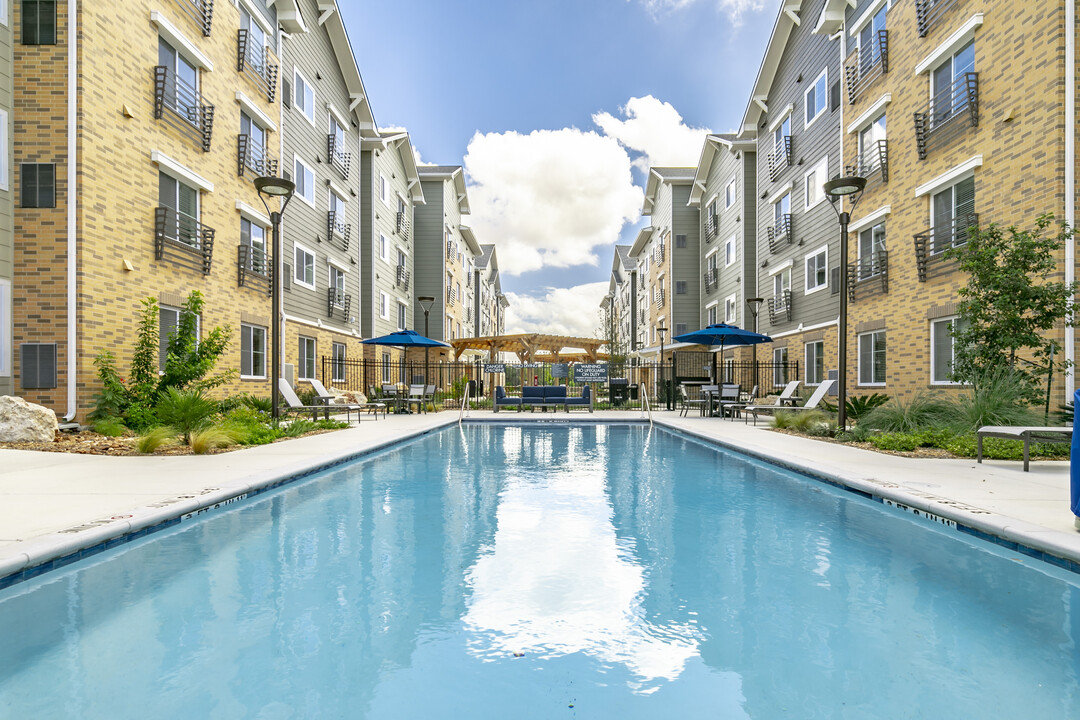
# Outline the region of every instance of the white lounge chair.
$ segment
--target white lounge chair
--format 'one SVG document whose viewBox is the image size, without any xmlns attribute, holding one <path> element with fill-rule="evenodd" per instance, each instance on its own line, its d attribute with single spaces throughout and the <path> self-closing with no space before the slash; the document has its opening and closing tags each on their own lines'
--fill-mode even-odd
<svg viewBox="0 0 1080 720">
<path fill-rule="evenodd" d="M 774 403 L 770 404 L 761 404 L 755 405 L 751 403 L 742 409 L 744 422 L 747 422 L 748 414 L 753 414 L 756 425 L 757 412 L 770 412 L 790 406 L 796 390 L 800 383 L 799 379 L 788 382 L 783 390 Z"/>
<path fill-rule="evenodd" d="M 982 463 L 983 445 L 983 437 L 1023 440 L 1023 468 L 1025 472 L 1029 471 L 1029 451 L 1031 442 L 1060 443 L 1070 443 L 1072 438 L 1073 428 L 1069 427 L 1038 427 L 1016 426 L 982 426 L 977 431 L 977 462 Z"/>
<path fill-rule="evenodd" d="M 329 411 L 330 407 L 324 403 L 316 405 L 304 405 L 286 378 L 278 378 L 279 386 L 279 392 L 286 402 L 287 407 L 283 409 L 287 412 L 297 412 L 302 413 L 311 412 L 312 420 L 317 420 L 320 413 L 324 413 L 325 417 L 329 418 Z M 349 417 L 349 410 L 346 409 L 347 421 Z"/>
<path fill-rule="evenodd" d="M 828 379 L 822 381 L 817 387 L 806 403 L 800 406 L 782 407 L 776 407 L 772 408 L 773 411 L 792 412 L 804 411 L 816 409 L 835 382 L 836 380 Z M 755 426 L 757 418 L 755 411 L 754 416 Z"/>
<path fill-rule="evenodd" d="M 349 410 L 356 410 L 359 419 L 360 412 L 365 411 L 374 415 L 376 420 L 380 411 L 385 415 L 388 414 L 388 409 L 385 403 L 376 402 L 360 403 L 343 403 L 339 404 L 333 402 L 336 396 L 328 392 L 327 388 L 317 379 L 313 378 L 307 379 L 321 401 L 334 409 L 346 408 L 347 418 Z"/>
</svg>

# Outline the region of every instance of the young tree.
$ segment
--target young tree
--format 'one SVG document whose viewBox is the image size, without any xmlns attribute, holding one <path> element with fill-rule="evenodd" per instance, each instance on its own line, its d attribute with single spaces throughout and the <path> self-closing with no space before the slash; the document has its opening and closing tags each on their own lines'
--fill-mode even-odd
<svg viewBox="0 0 1080 720">
<path fill-rule="evenodd" d="M 613 303 L 609 302 L 601 306 L 599 311 L 600 325 L 596 331 L 596 337 L 605 341 L 607 345 L 611 363 L 620 364 L 625 362 L 627 357 L 627 342 L 620 331 Z"/>
<path fill-rule="evenodd" d="M 1062 322 L 1070 326 L 1073 322 L 1073 307 L 1070 299 L 1078 284 L 1050 280 L 1059 267 L 1056 255 L 1072 237 L 1074 231 L 1063 223 L 1054 235 L 1045 234 L 1055 219 L 1051 214 L 1038 217 L 1033 230 L 1019 230 L 1014 226 L 1003 228 L 995 223 L 984 229 L 972 229 L 966 243 L 947 250 L 945 256 L 957 259 L 960 267 L 969 277 L 967 285 L 958 290 L 960 323 L 954 329 L 955 349 L 952 376 L 958 381 L 972 383 L 995 368 L 1007 367 L 1026 378 L 1032 399 L 1038 396 L 1042 378 L 1039 366 L 1047 367 L 1052 355 L 1058 353 L 1061 345 L 1047 334 Z M 1029 360 L 1035 364 L 1021 363 L 1021 359 Z"/>
<path fill-rule="evenodd" d="M 200 291 L 195 290 L 189 294 L 179 315 L 177 327 L 169 336 L 167 345 L 165 367 L 158 384 L 159 393 L 170 387 L 182 389 L 208 390 L 230 381 L 238 372 L 234 369 L 207 377 L 227 349 L 231 338 L 231 327 L 227 325 L 213 328 L 199 339 L 199 320 L 205 303 Z"/>
</svg>

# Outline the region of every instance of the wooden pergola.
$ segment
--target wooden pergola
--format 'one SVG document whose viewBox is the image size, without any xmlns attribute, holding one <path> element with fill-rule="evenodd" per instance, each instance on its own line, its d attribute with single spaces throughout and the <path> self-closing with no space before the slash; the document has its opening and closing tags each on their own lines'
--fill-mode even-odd
<svg viewBox="0 0 1080 720">
<path fill-rule="evenodd" d="M 595 362 L 608 359 L 608 353 L 599 353 L 599 348 L 606 345 L 606 341 L 597 339 L 535 333 L 505 335 L 451 340 L 455 359 L 466 350 L 488 351 L 493 359 L 499 352 L 514 352 L 520 362 Z"/>
</svg>

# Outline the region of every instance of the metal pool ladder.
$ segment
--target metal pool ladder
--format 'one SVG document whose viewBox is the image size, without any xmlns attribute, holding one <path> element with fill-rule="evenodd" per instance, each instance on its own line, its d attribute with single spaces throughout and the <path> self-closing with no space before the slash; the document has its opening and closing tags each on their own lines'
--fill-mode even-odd
<svg viewBox="0 0 1080 720">
<path fill-rule="evenodd" d="M 467 411 L 471 387 L 469 383 L 465 383 L 465 389 L 461 407 L 459 411 L 458 425 L 461 426 L 463 415 L 467 417 Z"/>
<path fill-rule="evenodd" d="M 653 427 L 653 419 L 647 391 L 643 391 L 641 394 L 642 400 L 642 417 L 644 417 L 647 411 L 650 427 Z"/>
</svg>

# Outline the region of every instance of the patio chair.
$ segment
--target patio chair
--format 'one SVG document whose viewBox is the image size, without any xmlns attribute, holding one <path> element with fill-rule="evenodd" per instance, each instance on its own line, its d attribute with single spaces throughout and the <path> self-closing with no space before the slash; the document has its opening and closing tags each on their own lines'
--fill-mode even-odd
<svg viewBox="0 0 1080 720">
<path fill-rule="evenodd" d="M 350 410 L 356 410 L 359 419 L 360 411 L 366 411 L 370 414 L 374 414 L 376 421 L 381 410 L 387 416 L 388 409 L 385 403 L 378 402 L 358 403 L 334 403 L 335 395 L 328 392 L 327 388 L 318 379 L 312 378 L 308 380 L 321 402 L 334 408 L 347 408 L 347 412 Z"/>
<path fill-rule="evenodd" d="M 426 407 L 425 396 L 425 386 L 422 384 L 410 385 L 408 391 L 408 396 L 406 402 L 406 407 L 411 413 L 413 404 L 415 405 L 417 413 L 425 412 Z"/>
<path fill-rule="evenodd" d="M 318 420 L 318 416 L 320 412 L 324 413 L 325 417 L 329 418 L 329 406 L 323 402 L 317 405 L 304 405 L 286 378 L 279 378 L 279 392 L 285 400 L 287 407 L 282 409 L 286 412 L 294 412 L 305 413 L 310 411 L 312 415 L 312 420 Z M 345 410 L 348 421 L 350 409 L 344 406 L 340 406 Z"/>
<path fill-rule="evenodd" d="M 826 379 L 821 382 L 807 401 L 802 406 L 793 406 L 789 407 L 777 406 L 768 408 L 774 412 L 778 410 L 781 411 L 796 412 L 816 409 L 824 397 L 832 387 L 836 380 Z M 753 412 L 756 426 L 757 412 L 752 411 L 748 406 L 747 411 Z"/>
<path fill-rule="evenodd" d="M 740 399 L 741 391 L 740 385 L 735 383 L 725 383 L 720 386 L 718 394 L 715 397 L 715 404 L 710 403 L 710 415 L 718 414 L 724 417 L 727 406 L 738 404 Z"/>
<path fill-rule="evenodd" d="M 678 388 L 681 402 L 681 415 L 685 417 L 691 407 L 697 407 L 702 415 L 704 414 L 704 407 L 707 402 L 707 398 L 701 394 L 700 387 L 694 397 L 690 397 L 690 394 L 684 384 L 680 384 Z"/>
<path fill-rule="evenodd" d="M 747 406 L 743 408 L 743 418 L 745 423 L 749 414 L 753 414 L 756 423 L 757 412 L 771 412 L 789 406 L 796 390 L 800 383 L 799 379 L 788 382 L 784 389 L 773 404 L 762 404 L 754 405 L 751 401 Z"/>
</svg>

